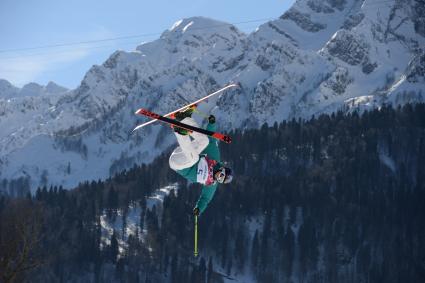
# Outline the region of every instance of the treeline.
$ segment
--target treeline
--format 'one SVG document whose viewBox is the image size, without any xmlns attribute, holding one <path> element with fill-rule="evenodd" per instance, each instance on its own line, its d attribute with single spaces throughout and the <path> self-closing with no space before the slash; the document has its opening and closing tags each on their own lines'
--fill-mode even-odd
<svg viewBox="0 0 425 283">
<path fill-rule="evenodd" d="M 295 120 L 263 126 L 259 129 L 232 132 L 233 144 L 221 146 L 222 156 L 235 171 L 235 178 L 231 185 L 220 186 L 212 202 L 199 221 L 201 259 L 193 259 L 193 219 L 191 212 L 200 192 L 200 186 L 187 184 L 168 167 L 168 154 L 164 154 L 149 165 L 137 166 L 103 182 L 84 183 L 71 192 L 58 188 L 40 188 L 34 196 L 18 199 L 0 198 L 0 252 L 9 251 L 0 256 L 0 280 L 7 282 L 14 273 L 14 280 L 37 282 L 222 282 L 227 277 L 250 276 L 259 282 L 420 282 L 425 279 L 425 104 L 418 104 L 396 109 L 389 107 L 363 113 L 323 115 L 308 121 Z M 118 231 L 112 235 L 106 246 L 102 243 L 100 216 L 106 212 L 110 218 L 118 217 L 118 211 L 126 213 L 130 204 L 138 203 L 142 209 L 139 231 L 148 230 L 145 236 L 134 235 L 127 237 L 124 251 L 120 250 L 118 242 L 124 239 Z M 157 189 L 174 182 L 180 182 L 179 190 L 166 197 L 162 208 L 146 209 L 146 197 Z M 22 242 L 31 243 L 26 252 L 22 249 Z M 14 223 L 34 223 L 23 225 L 18 229 Z M 20 266 L 16 258 L 25 258 Z"/>
</svg>

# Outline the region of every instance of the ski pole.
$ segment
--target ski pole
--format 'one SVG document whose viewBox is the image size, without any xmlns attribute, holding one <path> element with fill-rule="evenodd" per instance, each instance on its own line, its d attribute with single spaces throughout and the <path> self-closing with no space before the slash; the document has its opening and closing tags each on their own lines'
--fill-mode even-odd
<svg viewBox="0 0 425 283">
<path fill-rule="evenodd" d="M 198 217 L 199 216 L 195 215 L 195 226 L 194 243 L 194 256 L 197 257 L 198 255 L 198 248 L 197 244 L 198 240 Z"/>
</svg>

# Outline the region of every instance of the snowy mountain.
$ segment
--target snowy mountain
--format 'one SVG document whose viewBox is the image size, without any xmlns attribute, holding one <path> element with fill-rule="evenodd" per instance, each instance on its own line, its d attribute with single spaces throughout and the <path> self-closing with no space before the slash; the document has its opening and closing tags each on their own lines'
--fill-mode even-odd
<svg viewBox="0 0 425 283">
<path fill-rule="evenodd" d="M 49 82 L 45 87 L 36 83 L 29 83 L 25 85 L 21 88 L 16 87 L 6 80 L 0 78 L 0 99 L 6 99 L 13 98 L 34 96 L 51 95 L 60 95 L 66 93 L 68 89 L 57 84 L 53 82 Z"/>
<path fill-rule="evenodd" d="M 5 98 L 14 97 L 18 95 L 19 89 L 6 80 L 2 79 L 0 79 L 0 98 Z"/>
<path fill-rule="evenodd" d="M 257 127 L 261 124 L 301 117 L 306 118 L 322 113 L 328 113 L 338 110 L 366 109 L 388 103 L 401 104 L 424 100 L 425 22 L 423 1 L 412 1 L 300 0 L 278 19 L 263 24 L 252 34 L 246 35 L 230 24 L 200 17 L 184 19 L 176 23 L 157 40 L 138 46 L 134 52 L 116 51 L 102 66 L 93 66 L 87 73 L 78 88 L 60 96 L 32 96 L 0 101 L 0 179 L 21 180 L 32 188 L 41 185 L 56 184 L 69 188 L 85 180 L 101 179 L 136 164 L 147 163 L 174 144 L 174 137 L 169 129 L 157 123 L 131 135 L 132 127 L 145 120 L 132 114 L 141 106 L 159 113 L 165 113 L 216 90 L 231 81 L 240 82 L 242 88 L 230 91 L 202 106 L 201 110 L 213 112 L 218 118 L 222 130 L 243 127 Z M 7 89 L 12 93 L 17 90 L 0 81 L 0 90 Z M 4 186 L 10 188 L 10 182 Z"/>
</svg>

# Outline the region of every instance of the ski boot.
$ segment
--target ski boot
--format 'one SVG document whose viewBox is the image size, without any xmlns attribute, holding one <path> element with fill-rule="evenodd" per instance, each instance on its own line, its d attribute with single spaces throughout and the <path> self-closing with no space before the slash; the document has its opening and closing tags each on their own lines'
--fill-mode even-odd
<svg viewBox="0 0 425 283">
<path fill-rule="evenodd" d="M 197 106 L 195 105 L 190 106 L 190 107 L 183 111 L 177 112 L 171 115 L 171 119 L 172 118 L 178 121 L 182 121 L 184 119 L 188 117 L 191 117 Z M 190 131 L 176 126 L 172 126 L 172 127 L 174 130 L 176 132 L 182 135 L 186 135 L 190 134 Z"/>
</svg>

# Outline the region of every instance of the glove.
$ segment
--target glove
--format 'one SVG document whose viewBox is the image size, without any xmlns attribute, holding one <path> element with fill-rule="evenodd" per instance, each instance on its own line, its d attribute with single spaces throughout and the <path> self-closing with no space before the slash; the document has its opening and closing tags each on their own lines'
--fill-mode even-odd
<svg viewBox="0 0 425 283">
<path fill-rule="evenodd" d="M 195 216 L 199 216 L 200 212 L 199 208 L 197 207 L 196 206 L 193 210 L 194 217 Z"/>
<path fill-rule="evenodd" d="M 210 124 L 214 124 L 216 120 L 214 115 L 210 115 L 208 118 L 208 120 Z"/>
</svg>

